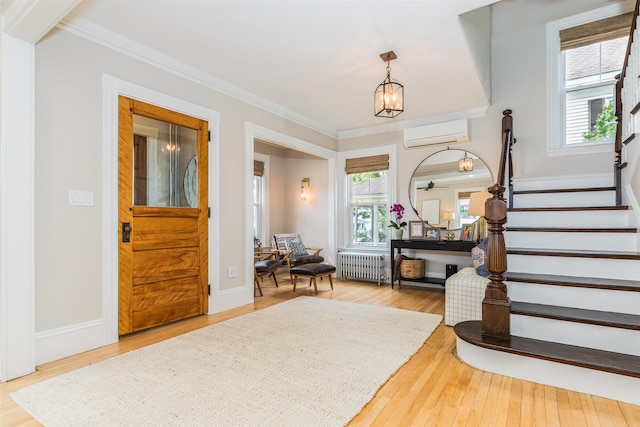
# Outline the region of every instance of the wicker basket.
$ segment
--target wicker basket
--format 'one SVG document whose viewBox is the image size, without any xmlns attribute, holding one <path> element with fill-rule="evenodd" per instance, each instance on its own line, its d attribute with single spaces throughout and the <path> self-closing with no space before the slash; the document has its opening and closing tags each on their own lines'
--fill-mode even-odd
<svg viewBox="0 0 640 427">
<path fill-rule="evenodd" d="M 400 273 L 402 278 L 412 279 L 416 279 L 425 277 L 425 259 L 403 259 L 400 265 Z"/>
</svg>

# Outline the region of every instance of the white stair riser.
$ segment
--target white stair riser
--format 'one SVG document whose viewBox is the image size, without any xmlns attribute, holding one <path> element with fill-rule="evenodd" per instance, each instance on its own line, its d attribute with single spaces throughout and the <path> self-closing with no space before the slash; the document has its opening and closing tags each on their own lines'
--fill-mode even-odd
<svg viewBox="0 0 640 427">
<path fill-rule="evenodd" d="M 603 311 L 640 315 L 640 292 L 635 292 L 566 286 L 546 285 L 532 283 L 512 282 L 507 281 L 508 297 L 513 301 L 552 305 Z"/>
<path fill-rule="evenodd" d="M 640 280 L 640 261 L 636 260 L 588 258 L 578 258 L 564 257 L 542 256 L 520 255 L 509 254 L 507 258 L 508 271 L 525 273 L 559 275 L 568 276 L 606 278 L 624 280 Z"/>
<path fill-rule="evenodd" d="M 511 335 L 572 345 L 640 356 L 640 331 L 616 328 L 543 318 L 513 314 L 510 316 L 511 326 Z"/>
<path fill-rule="evenodd" d="M 530 190 L 558 189 L 575 188 L 611 187 L 615 185 L 614 178 L 612 173 L 602 173 L 600 174 L 592 174 L 569 176 L 556 177 L 552 176 L 541 178 L 514 178 L 514 189 L 523 191 Z"/>
<path fill-rule="evenodd" d="M 575 207 L 598 206 L 610 206 L 615 205 L 615 192 L 611 191 L 599 191 L 597 192 L 586 192 L 574 193 L 570 192 L 560 193 L 536 194 L 514 194 L 513 203 L 513 207 L 517 208 L 540 207 Z"/>
<path fill-rule="evenodd" d="M 635 233 L 600 233 L 578 232 L 525 232 L 507 231 L 505 235 L 506 246 L 511 249 L 519 248 L 542 249 L 556 249 L 579 250 L 604 251 L 636 251 L 637 247 L 637 237 Z"/>
<path fill-rule="evenodd" d="M 598 210 L 594 211 L 569 211 L 533 212 L 508 212 L 507 219 L 507 227 L 544 227 L 567 228 L 594 228 L 598 227 L 607 228 L 623 228 L 629 226 L 629 212 L 625 210 Z"/>
</svg>

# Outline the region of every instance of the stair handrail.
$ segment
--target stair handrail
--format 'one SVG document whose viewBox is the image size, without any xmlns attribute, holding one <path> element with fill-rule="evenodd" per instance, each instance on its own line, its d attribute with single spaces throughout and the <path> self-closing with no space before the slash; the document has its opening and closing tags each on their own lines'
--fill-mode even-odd
<svg viewBox="0 0 640 427">
<path fill-rule="evenodd" d="M 507 109 L 503 111 L 502 126 L 502 139 L 501 156 L 496 183 L 505 183 L 505 176 L 508 170 L 508 181 L 506 181 L 509 200 L 508 206 L 513 208 L 513 173 L 512 150 L 516 141 L 513 135 L 513 119 L 511 115 L 512 111 L 513 110 Z"/>
<path fill-rule="evenodd" d="M 509 173 L 508 180 L 510 205 L 512 205 L 513 170 L 511 159 L 511 151 L 514 143 L 512 111 L 508 109 L 503 112 L 502 125 L 502 139 L 501 156 L 496 183 L 488 189 L 493 197 L 488 199 L 485 203 L 485 217 L 488 224 L 487 269 L 490 273 L 489 280 L 482 303 L 482 334 L 484 335 L 506 339 L 510 339 L 510 317 L 511 303 L 508 297 L 504 274 L 507 269 L 507 251 L 503 232 L 507 219 L 507 203 L 504 198 L 507 163 Z"/>
<path fill-rule="evenodd" d="M 628 165 L 623 160 L 623 151 L 626 145 L 630 143 L 635 137 L 635 130 L 632 129 L 634 120 L 632 116 L 640 110 L 639 96 L 637 86 L 637 79 L 627 73 L 634 70 L 634 60 L 636 67 L 639 61 L 640 51 L 637 46 L 635 51 L 632 49 L 634 45 L 634 36 L 636 32 L 638 18 L 640 7 L 640 0 L 637 0 L 635 7 L 626 51 L 622 69 L 620 74 L 616 75 L 615 92 L 616 90 L 615 103 L 615 115 L 617 119 L 616 132 L 614 146 L 614 178 L 616 206 L 622 205 L 622 170 Z M 625 90 L 625 81 L 629 82 L 628 90 L 629 94 Z M 624 119 L 629 119 L 629 123 L 626 123 Z M 636 105 L 630 105 L 635 101 Z"/>
</svg>

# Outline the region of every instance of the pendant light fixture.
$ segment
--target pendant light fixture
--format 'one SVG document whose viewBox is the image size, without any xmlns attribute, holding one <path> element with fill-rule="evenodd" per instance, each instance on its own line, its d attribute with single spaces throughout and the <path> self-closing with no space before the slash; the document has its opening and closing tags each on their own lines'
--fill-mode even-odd
<svg viewBox="0 0 640 427">
<path fill-rule="evenodd" d="M 467 152 L 465 151 L 464 157 L 459 160 L 458 165 L 458 171 L 461 172 L 465 172 L 472 171 L 473 169 L 473 159 L 467 156 Z"/>
<path fill-rule="evenodd" d="M 391 79 L 390 73 L 391 69 L 389 64 L 391 60 L 398 59 L 394 51 L 390 51 L 380 54 L 382 60 L 387 63 L 387 75 L 383 82 L 376 88 L 374 95 L 374 114 L 378 117 L 383 117 L 392 118 L 403 112 L 404 108 L 404 89 L 403 85 L 396 81 Z"/>
</svg>

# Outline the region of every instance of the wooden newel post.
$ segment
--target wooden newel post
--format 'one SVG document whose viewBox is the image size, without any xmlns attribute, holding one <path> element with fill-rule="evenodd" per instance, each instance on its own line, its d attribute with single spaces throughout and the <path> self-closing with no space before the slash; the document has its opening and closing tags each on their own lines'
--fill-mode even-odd
<svg viewBox="0 0 640 427">
<path fill-rule="evenodd" d="M 505 338 L 510 338 L 510 301 L 507 295 L 507 288 L 504 282 L 505 278 L 503 274 L 507 269 L 507 255 L 503 232 L 507 217 L 507 206 L 503 196 L 506 187 L 496 184 L 489 188 L 489 192 L 493 194 L 493 198 L 488 199 L 485 203 L 485 215 L 488 225 L 487 269 L 490 273 L 490 282 L 487 286 L 482 304 L 482 331 L 483 335 Z"/>
</svg>

